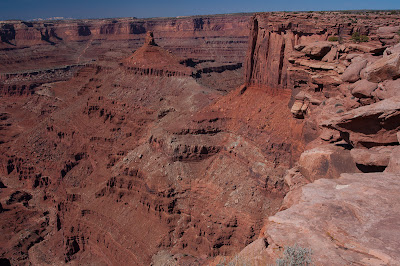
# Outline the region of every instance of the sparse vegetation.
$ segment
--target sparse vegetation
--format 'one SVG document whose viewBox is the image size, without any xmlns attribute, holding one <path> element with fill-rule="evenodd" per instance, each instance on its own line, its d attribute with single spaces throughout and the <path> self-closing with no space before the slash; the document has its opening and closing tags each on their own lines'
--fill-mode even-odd
<svg viewBox="0 0 400 266">
<path fill-rule="evenodd" d="M 276 266 L 306 266 L 313 265 L 312 258 L 312 250 L 307 248 L 303 248 L 295 244 L 294 246 L 290 246 L 285 248 L 284 252 L 283 257 L 276 260 Z"/>
<path fill-rule="evenodd" d="M 354 32 L 352 35 L 351 40 L 358 43 L 363 42 L 367 42 L 369 41 L 369 37 L 365 35 L 363 35 L 358 32 Z"/>
<path fill-rule="evenodd" d="M 357 18 L 351 18 L 350 20 L 352 24 L 357 24 L 358 20 Z"/>
<path fill-rule="evenodd" d="M 333 42 L 339 41 L 339 37 L 337 36 L 330 36 L 328 39 L 328 41 Z"/>
</svg>

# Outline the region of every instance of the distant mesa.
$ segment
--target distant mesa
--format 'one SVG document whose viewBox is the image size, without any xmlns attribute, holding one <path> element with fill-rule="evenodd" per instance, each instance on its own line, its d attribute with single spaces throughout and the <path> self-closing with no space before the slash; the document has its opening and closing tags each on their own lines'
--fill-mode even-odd
<svg viewBox="0 0 400 266">
<path fill-rule="evenodd" d="M 181 64 L 183 60 L 170 52 L 159 46 L 155 43 L 154 36 L 153 32 L 149 31 L 146 35 L 144 45 L 137 50 L 129 57 L 123 60 L 122 63 L 127 69 L 131 73 L 143 75 L 164 76 L 190 76 L 194 73 L 192 69 Z"/>
</svg>

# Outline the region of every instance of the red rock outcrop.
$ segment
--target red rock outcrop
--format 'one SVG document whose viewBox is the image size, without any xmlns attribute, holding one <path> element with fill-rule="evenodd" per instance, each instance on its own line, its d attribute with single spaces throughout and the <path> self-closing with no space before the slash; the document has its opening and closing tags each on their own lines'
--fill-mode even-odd
<svg viewBox="0 0 400 266">
<path fill-rule="evenodd" d="M 246 72 L 247 85 L 262 87 L 266 91 L 283 92 L 285 88 L 292 90 L 292 99 L 289 106 L 293 116 L 303 124 L 303 140 L 307 143 L 297 165 L 287 172 L 284 179 L 289 190 L 278 213 L 267 219 L 259 238 L 235 256 L 221 259 L 234 264 L 271 264 L 284 256 L 283 251 L 289 248 L 303 251 L 312 250 L 310 259 L 317 265 L 342 265 L 346 264 L 375 265 L 398 265 L 400 258 L 391 251 L 399 249 L 399 243 L 396 239 L 399 227 L 393 218 L 400 215 L 400 206 L 385 205 L 390 209 L 382 212 L 382 203 L 397 201 L 396 194 L 392 188 L 398 186 L 399 100 L 397 96 L 398 70 L 398 53 L 396 44 L 399 40 L 399 35 L 392 35 L 399 25 L 397 18 L 391 26 L 387 27 L 389 17 L 377 15 L 373 24 L 364 13 L 340 15 L 334 11 L 323 14 L 260 14 L 253 17 L 253 29 L 251 34 Z M 291 18 L 279 25 L 278 16 Z M 290 53 L 279 56 L 279 49 Z M 356 40 L 363 35 L 364 43 Z M 345 23 L 347 18 L 351 18 L 351 22 Z M 215 263 L 222 262 L 218 257 Z M 301 40 L 302 32 L 306 35 Z"/>
<path fill-rule="evenodd" d="M 320 42 L 327 41 L 329 36 L 337 36 L 344 39 L 349 39 L 352 32 L 358 32 L 371 35 L 375 34 L 378 28 L 385 25 L 390 16 L 376 16 L 373 24 L 369 17 L 362 14 L 345 15 L 334 12 L 328 12 L 320 14 L 318 12 L 294 14 L 289 12 L 282 13 L 267 13 L 254 15 L 252 19 L 250 40 L 246 64 L 246 75 L 245 82 L 250 85 L 264 86 L 271 89 L 286 88 L 296 88 L 303 82 L 308 82 L 309 74 L 301 68 L 295 65 L 290 64 L 291 58 L 296 51 L 305 48 L 304 53 L 312 59 L 321 59 L 330 51 L 333 44 L 332 42 Z M 364 49 L 361 47 L 353 46 L 351 49 Z M 306 47 L 306 45 L 317 41 L 314 45 Z M 319 67 L 309 66 L 312 68 L 321 68 Z M 367 50 L 371 51 L 376 48 Z"/>
<path fill-rule="evenodd" d="M 394 143 L 398 143 L 397 137 L 397 133 L 400 129 L 400 97 L 393 97 L 370 105 L 357 108 L 322 123 L 323 127 L 333 128 L 338 130 L 342 133 L 342 137 L 354 146 L 357 147 L 361 146 L 370 147 L 381 145 L 388 145 Z"/>
<path fill-rule="evenodd" d="M 376 87 L 360 88 L 368 66 L 381 66 L 381 57 L 395 58 L 398 48 L 386 46 L 398 37 L 380 26 L 398 26 L 397 15 L 382 12 L 374 15 L 373 24 L 365 13 L 282 13 L 256 14 L 252 20 L 244 86 L 241 70 L 247 44 L 247 15 L 235 15 L 142 20 L 132 19 L 74 21 L 41 23 L 9 22 L 1 28 L 1 58 L 7 58 L 2 70 L 2 91 L 7 97 L 0 97 L 0 205 L 2 233 L 0 257 L 11 264 L 131 264 L 140 265 L 173 263 L 182 264 L 207 264 L 222 257 L 226 259 L 245 248 L 241 256 L 269 263 L 279 256 L 283 247 L 294 243 L 313 248 L 315 263 L 390 263 L 398 261 L 397 225 L 398 205 L 384 205 L 388 202 L 397 202 L 398 137 L 396 87 L 398 76 L 386 75 L 390 80 L 372 82 Z M 45 75 L 49 69 L 57 69 L 60 63 L 64 66 L 77 65 L 72 74 Z M 353 32 L 369 35 L 370 43 L 355 43 L 350 39 Z M 377 145 L 394 146 L 390 153 L 376 154 L 386 147 L 372 148 Z M 342 172 L 385 171 L 385 173 L 347 174 Z M 354 69 L 346 68 L 359 60 L 367 61 Z M 37 84 L 21 91 L 17 84 L 26 85 L 30 82 Z M 156 40 L 149 35 L 145 41 L 146 31 L 154 31 Z M 368 128 L 359 128 L 359 117 Z M 376 155 L 388 166 L 378 165 Z M 353 148 L 359 144 L 363 150 L 359 153 Z M 351 72 L 348 79 L 343 79 L 345 71 Z M 341 41 L 327 41 L 331 35 Z M 385 228 L 383 235 L 373 228 Z M 378 68 L 383 70 L 387 75 L 392 68 Z"/>
<path fill-rule="evenodd" d="M 298 199 L 299 203 L 284 211 L 278 213 L 268 219 L 261 239 L 239 253 L 239 260 L 252 264 L 263 263 L 273 263 L 281 254 L 284 247 L 298 245 L 312 250 L 312 261 L 317 265 L 346 265 L 354 263 L 365 265 L 396 265 L 400 259 L 396 251 L 399 244 L 399 226 L 396 220 L 399 212 L 392 210 L 398 210 L 398 197 L 399 175 L 394 173 L 379 174 L 375 173 L 367 174 L 344 174 L 338 179 L 332 180 L 322 179 L 302 187 Z"/>
<path fill-rule="evenodd" d="M 135 51 L 133 55 L 123 60 L 123 64 L 129 72 L 133 72 L 136 74 L 148 75 L 163 76 L 190 76 L 193 74 L 193 70 L 181 64 L 183 61 L 168 51 L 160 47 L 155 43 L 153 33 L 149 31 L 146 36 L 145 42 L 143 46 Z"/>
</svg>

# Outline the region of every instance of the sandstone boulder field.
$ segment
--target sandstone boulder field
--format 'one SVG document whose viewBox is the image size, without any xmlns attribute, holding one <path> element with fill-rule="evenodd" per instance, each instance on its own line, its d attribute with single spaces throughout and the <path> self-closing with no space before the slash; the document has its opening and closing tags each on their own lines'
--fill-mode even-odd
<svg viewBox="0 0 400 266">
<path fill-rule="evenodd" d="M 0 263 L 17 265 L 272 265 L 283 255 L 285 248 L 294 246 L 310 250 L 314 265 L 400 265 L 399 249 L 400 123 L 400 15 L 389 11 L 332 12 L 281 12 L 142 19 L 131 18 L 27 22 L 23 21 L 0 21 Z M 355 32 L 363 41 L 354 40 Z"/>
</svg>

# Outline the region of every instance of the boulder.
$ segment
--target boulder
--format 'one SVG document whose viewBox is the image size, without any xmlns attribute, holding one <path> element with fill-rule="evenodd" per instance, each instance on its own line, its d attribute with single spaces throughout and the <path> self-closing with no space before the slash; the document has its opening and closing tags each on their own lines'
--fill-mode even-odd
<svg viewBox="0 0 400 266">
<path fill-rule="evenodd" d="M 347 142 L 355 147 L 370 147 L 397 143 L 397 133 L 400 129 L 400 97 L 393 97 L 382 101 L 348 111 L 339 116 L 334 117 L 321 123 L 321 126 L 338 130 Z"/>
<path fill-rule="evenodd" d="M 302 175 L 298 166 L 296 166 L 286 171 L 284 178 L 285 183 L 289 188 L 289 190 L 293 190 L 298 188 L 304 185 L 309 183 L 309 181 Z"/>
<path fill-rule="evenodd" d="M 304 118 L 304 116 L 306 113 L 310 102 L 307 100 L 296 100 L 293 105 L 291 109 L 291 113 L 292 113 L 294 117 L 299 118 Z"/>
<path fill-rule="evenodd" d="M 362 55 L 364 54 L 356 53 L 349 53 L 347 54 L 343 54 L 343 59 L 351 61 L 351 60 L 356 59 L 356 60 L 358 59 L 362 59 Z M 355 62 L 354 60 L 353 62 Z"/>
<path fill-rule="evenodd" d="M 361 59 L 354 62 L 349 65 L 341 76 L 342 81 L 347 82 L 354 82 L 360 79 L 360 71 L 364 68 L 365 68 L 368 62 L 366 59 Z"/>
<path fill-rule="evenodd" d="M 295 97 L 296 100 L 304 101 L 303 102 L 308 100 L 311 103 L 316 105 L 320 105 L 321 103 L 321 101 L 314 97 L 310 94 L 303 91 L 300 91 Z"/>
<path fill-rule="evenodd" d="M 322 59 L 323 62 L 333 62 L 337 57 L 338 51 L 337 47 L 333 47 Z"/>
<path fill-rule="evenodd" d="M 368 169 L 372 171 L 381 169 L 383 171 L 386 166 L 387 168 L 392 152 L 395 147 L 393 146 L 380 146 L 374 147 L 369 149 L 355 148 L 350 151 L 352 157 L 356 164 L 364 166 L 364 170 L 369 172 Z"/>
<path fill-rule="evenodd" d="M 400 53 L 395 53 L 382 58 L 371 64 L 361 71 L 361 76 L 362 78 L 372 82 L 381 82 L 388 79 L 395 79 L 400 77 Z"/>
<path fill-rule="evenodd" d="M 391 55 L 391 54 L 400 53 L 400 43 L 399 43 L 395 45 L 386 49 L 384 53 L 384 56 Z"/>
<path fill-rule="evenodd" d="M 377 30 L 377 34 L 380 35 L 385 34 L 396 33 L 400 30 L 400 26 L 385 26 L 383 27 L 379 27 Z"/>
<path fill-rule="evenodd" d="M 375 90 L 370 94 L 375 98 L 376 98 L 380 100 L 386 99 L 397 96 L 400 96 L 400 79 L 395 79 L 397 80 L 387 80 L 379 84 L 376 90 Z"/>
<path fill-rule="evenodd" d="M 320 84 L 330 86 L 328 85 L 337 86 L 343 83 L 342 82 L 342 81 L 338 75 L 334 75 L 333 73 L 326 73 L 328 74 L 323 73 L 321 74 L 317 74 L 310 77 L 313 84 Z"/>
<path fill-rule="evenodd" d="M 264 228 L 262 237 L 266 239 L 268 246 L 263 255 L 270 258 L 270 262 L 281 256 L 283 247 L 298 245 L 303 248 L 310 248 L 313 253 L 312 257 L 314 265 L 397 265 L 400 260 L 400 222 L 400 173 L 354 173 L 352 174 L 343 174 L 337 179 L 321 179 L 302 187 L 297 199 L 297 203 L 288 209 L 279 212 L 269 218 Z"/>
<path fill-rule="evenodd" d="M 386 167 L 385 172 L 400 173 L 400 146 L 395 146 L 391 154 L 387 168 Z M 400 136 L 400 131 L 399 134 Z"/>
<path fill-rule="evenodd" d="M 321 178 L 338 178 L 341 173 L 348 172 L 352 173 L 359 172 L 350 154 L 350 151 L 343 148 L 339 146 L 331 145 L 325 145 L 309 150 L 302 153 L 298 162 L 299 165 L 300 173 L 311 182 Z"/>
<path fill-rule="evenodd" d="M 382 46 L 382 43 L 378 41 L 369 41 L 371 42 L 359 43 L 348 43 L 347 45 L 346 52 L 360 52 L 373 54 L 380 55 L 383 53 L 386 48 L 387 47 Z"/>
<path fill-rule="evenodd" d="M 320 137 L 322 140 L 332 143 L 342 140 L 342 139 L 339 132 L 338 131 L 325 128 L 321 134 Z"/>
<path fill-rule="evenodd" d="M 333 63 L 324 62 L 306 59 L 297 59 L 299 60 L 295 60 L 295 63 L 300 65 L 303 66 L 310 67 L 308 68 L 319 70 L 334 70 L 336 69 L 338 65 Z"/>
<path fill-rule="evenodd" d="M 398 43 L 399 43 L 400 39 L 400 35 L 399 35 L 396 33 L 389 33 L 387 34 L 382 34 L 378 35 L 378 38 L 380 42 L 384 45 L 394 45 Z"/>
<path fill-rule="evenodd" d="M 378 84 L 376 83 L 370 82 L 366 80 L 362 79 L 364 80 L 360 80 L 353 84 L 352 95 L 358 98 L 368 98 L 372 97 L 372 92 L 377 88 Z"/>
<path fill-rule="evenodd" d="M 331 49 L 331 47 L 334 45 L 330 42 L 315 42 L 305 45 L 305 47 L 300 50 L 308 56 L 312 58 L 318 59 L 322 59 Z"/>
<path fill-rule="evenodd" d="M 295 45 L 294 48 L 296 51 L 300 51 L 304 49 L 305 47 L 305 45 L 303 44 L 297 44 L 299 45 Z"/>
</svg>

